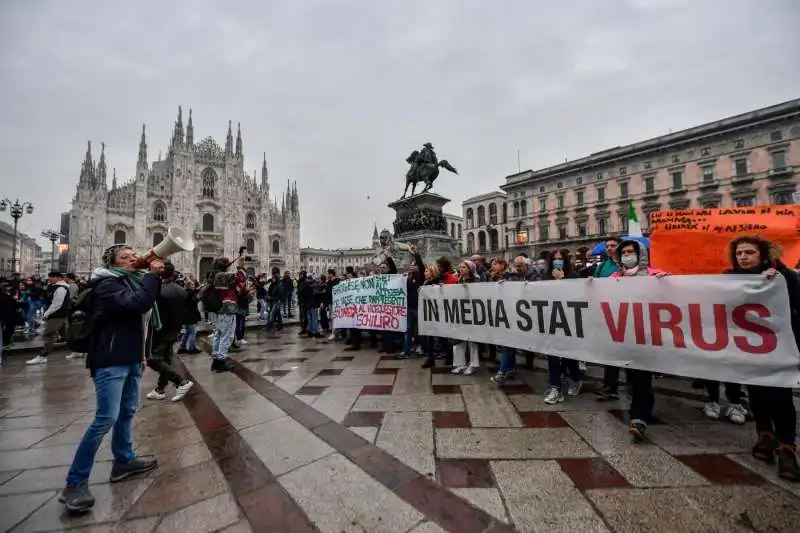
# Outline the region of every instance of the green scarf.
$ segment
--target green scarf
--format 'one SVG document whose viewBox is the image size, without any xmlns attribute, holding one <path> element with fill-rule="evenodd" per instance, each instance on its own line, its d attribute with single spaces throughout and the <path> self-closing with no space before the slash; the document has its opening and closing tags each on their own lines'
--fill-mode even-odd
<svg viewBox="0 0 800 533">
<path fill-rule="evenodd" d="M 135 270 L 133 271 L 117 267 L 108 267 L 101 269 L 97 269 L 107 272 L 111 277 L 124 278 L 129 281 L 134 288 L 137 289 L 141 287 L 143 278 L 150 272 L 143 270 Z M 157 331 L 163 328 L 157 303 L 154 303 L 152 310 L 151 321 L 155 330 Z"/>
</svg>

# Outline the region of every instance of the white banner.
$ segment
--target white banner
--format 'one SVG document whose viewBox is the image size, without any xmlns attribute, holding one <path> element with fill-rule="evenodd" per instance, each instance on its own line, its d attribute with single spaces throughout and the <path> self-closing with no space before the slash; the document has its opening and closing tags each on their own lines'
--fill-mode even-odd
<svg viewBox="0 0 800 533">
<path fill-rule="evenodd" d="M 352 328 L 383 331 L 406 331 L 407 323 L 407 279 L 405 275 L 390 274 L 343 280 L 333 288 L 333 327 L 337 329 Z"/>
<path fill-rule="evenodd" d="M 771 282 L 759 276 L 725 275 L 638 277 L 618 279 L 568 280 L 533 282 L 481 283 L 424 287 L 419 293 L 419 334 L 488 343 L 612 366 L 649 370 L 669 374 L 746 384 L 792 387 L 800 386 L 800 355 L 791 327 L 791 316 L 785 280 L 779 275 Z"/>
</svg>

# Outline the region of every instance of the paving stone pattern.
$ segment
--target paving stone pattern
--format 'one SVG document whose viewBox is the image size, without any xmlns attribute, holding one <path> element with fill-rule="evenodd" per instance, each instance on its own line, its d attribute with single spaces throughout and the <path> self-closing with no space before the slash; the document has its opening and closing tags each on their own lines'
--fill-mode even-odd
<svg viewBox="0 0 800 533">
<path fill-rule="evenodd" d="M 773 469 L 749 456 L 755 429 L 705 420 L 699 410 L 703 398 L 683 380 L 665 379 L 657 381 L 656 423 L 650 429 L 648 442 L 633 446 L 626 430 L 627 400 L 600 403 L 592 393 L 600 370 L 592 367 L 582 395 L 552 407 L 542 402 L 547 380 L 542 360 L 500 389 L 489 382 L 490 367 L 472 376 L 451 375 L 446 367 L 423 371 L 420 359 L 401 360 L 367 349 L 345 353 L 343 344 L 296 337 L 294 329 L 272 336 L 250 329 L 251 344 L 234 354 L 234 373 L 211 374 L 208 355 L 184 356 L 175 364 L 197 384 L 181 404 L 144 399 L 157 377 L 148 370 L 143 377 L 141 407 L 135 418 L 134 438 L 137 454 L 156 454 L 161 467 L 144 477 L 109 485 L 111 458 L 108 439 L 103 443 L 90 483 L 98 503 L 92 512 L 77 517 L 66 514 L 57 498 L 77 444 L 94 413 L 94 389 L 82 361 L 67 361 L 55 353 L 47 366 L 25 367 L 23 357 L 9 357 L 0 369 L 0 531 L 182 532 L 459 533 L 541 532 L 751 532 L 795 533 L 800 530 L 800 487 L 778 480 Z"/>
</svg>

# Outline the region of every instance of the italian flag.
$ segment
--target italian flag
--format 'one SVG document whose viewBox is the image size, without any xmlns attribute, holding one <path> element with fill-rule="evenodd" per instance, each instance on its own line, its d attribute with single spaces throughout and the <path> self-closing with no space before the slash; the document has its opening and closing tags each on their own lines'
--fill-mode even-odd
<svg viewBox="0 0 800 533">
<path fill-rule="evenodd" d="M 629 203 L 628 220 L 628 235 L 634 237 L 642 237 L 641 225 L 640 225 L 632 199 Z"/>
</svg>

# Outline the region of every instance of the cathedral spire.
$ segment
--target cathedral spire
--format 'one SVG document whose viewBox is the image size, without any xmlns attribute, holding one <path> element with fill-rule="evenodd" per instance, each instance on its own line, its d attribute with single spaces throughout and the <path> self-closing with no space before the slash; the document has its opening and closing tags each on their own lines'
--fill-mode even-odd
<svg viewBox="0 0 800 533">
<path fill-rule="evenodd" d="M 175 126 L 172 141 L 172 148 L 179 148 L 183 146 L 184 138 L 184 134 L 182 118 L 182 109 L 180 105 L 178 108 L 178 117 Z"/>
<path fill-rule="evenodd" d="M 296 181 L 294 181 L 292 185 L 292 210 L 295 212 L 299 211 L 299 200 Z"/>
<path fill-rule="evenodd" d="M 114 167 L 112 170 L 112 190 L 113 190 L 117 189 L 117 185 L 116 170 Z"/>
<path fill-rule="evenodd" d="M 262 188 L 268 187 L 268 172 L 266 158 L 266 152 L 264 152 L 263 159 L 261 174 L 261 184 Z"/>
<path fill-rule="evenodd" d="M 193 132 L 192 111 L 190 107 L 189 111 L 188 120 L 186 131 L 186 144 L 187 148 L 191 148 L 194 144 L 193 140 L 193 136 L 194 130 Z"/>
<path fill-rule="evenodd" d="M 87 141 L 87 149 L 82 166 L 80 175 L 79 186 L 89 187 L 94 179 L 94 168 L 91 151 L 91 141 Z"/>
<path fill-rule="evenodd" d="M 97 168 L 97 173 L 95 181 L 95 186 L 99 188 L 101 186 L 105 188 L 107 175 L 106 168 L 105 151 L 104 153 L 105 144 L 101 141 L 101 153 L 99 161 Z"/>
<path fill-rule="evenodd" d="M 241 130 L 240 123 L 237 123 L 237 127 L 236 148 L 236 157 L 238 158 L 242 158 L 242 143 Z"/>
<path fill-rule="evenodd" d="M 226 142 L 225 155 L 233 155 L 233 140 L 231 127 L 233 122 L 229 120 Z"/>
<path fill-rule="evenodd" d="M 141 172 L 142 170 L 147 168 L 147 155 L 146 132 L 146 127 L 143 123 L 141 137 L 139 145 L 139 150 L 137 164 L 137 171 Z"/>
</svg>

